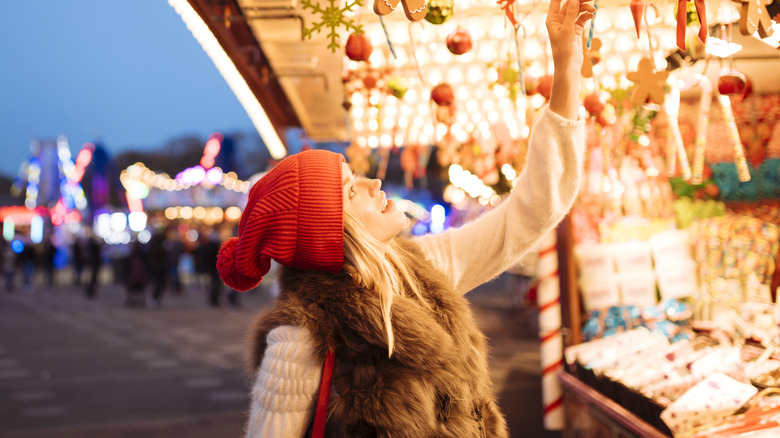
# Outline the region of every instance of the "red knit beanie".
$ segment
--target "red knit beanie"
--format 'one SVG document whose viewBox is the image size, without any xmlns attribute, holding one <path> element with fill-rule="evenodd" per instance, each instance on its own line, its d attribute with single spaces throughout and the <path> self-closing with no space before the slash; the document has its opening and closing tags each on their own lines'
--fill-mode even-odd
<svg viewBox="0 0 780 438">
<path fill-rule="evenodd" d="M 343 155 L 324 150 L 308 150 L 286 158 L 252 186 L 239 224 L 238 237 L 232 237 L 223 243 L 218 254 L 217 266 L 221 279 L 230 287 L 239 291 L 245 291 L 256 287 L 270 268 L 271 258 L 282 265 L 307 270 L 339 272 L 344 262 L 343 251 L 343 199 L 341 168 L 344 161 Z"/>
</svg>

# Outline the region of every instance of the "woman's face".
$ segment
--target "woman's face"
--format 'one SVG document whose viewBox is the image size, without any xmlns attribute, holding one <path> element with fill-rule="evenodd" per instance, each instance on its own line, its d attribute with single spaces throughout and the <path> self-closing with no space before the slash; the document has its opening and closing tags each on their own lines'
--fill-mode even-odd
<svg viewBox="0 0 780 438">
<path fill-rule="evenodd" d="M 408 220 L 404 213 L 397 209 L 395 203 L 391 200 L 386 198 L 385 192 L 381 191 L 381 180 L 375 179 L 357 178 L 346 163 L 342 163 L 342 174 L 343 188 L 344 210 L 353 214 L 373 237 L 382 242 L 387 243 L 402 230 L 407 226 Z"/>
</svg>

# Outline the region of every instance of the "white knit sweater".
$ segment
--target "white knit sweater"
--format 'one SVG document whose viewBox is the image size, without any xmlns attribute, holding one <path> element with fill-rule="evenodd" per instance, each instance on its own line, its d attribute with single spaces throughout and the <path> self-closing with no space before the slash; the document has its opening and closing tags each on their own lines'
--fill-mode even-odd
<svg viewBox="0 0 780 438">
<path fill-rule="evenodd" d="M 584 154 L 584 122 L 565 119 L 546 108 L 532 133 L 526 166 L 515 189 L 506 202 L 463 227 L 421 237 L 417 241 L 425 254 L 452 282 L 455 290 L 463 294 L 499 275 L 522 258 L 527 252 L 535 248 L 541 238 L 554 228 L 571 207 L 578 190 Z M 313 356 L 313 344 L 310 334 L 303 328 L 286 325 L 272 330 L 267 336 L 267 347 L 251 393 L 252 399 L 247 434 L 249 438 L 272 437 L 302 437 L 313 418 L 323 363 Z"/>
</svg>

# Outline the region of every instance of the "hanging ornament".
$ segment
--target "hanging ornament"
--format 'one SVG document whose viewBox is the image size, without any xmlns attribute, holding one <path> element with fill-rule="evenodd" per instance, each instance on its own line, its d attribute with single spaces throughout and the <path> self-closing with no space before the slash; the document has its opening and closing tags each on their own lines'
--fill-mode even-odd
<svg viewBox="0 0 780 438">
<path fill-rule="evenodd" d="M 746 76 L 745 78 L 746 84 L 745 89 L 742 95 L 736 97 L 736 101 L 739 102 L 743 101 L 745 99 L 752 94 L 753 89 L 752 85 L 752 81 Z"/>
<path fill-rule="evenodd" d="M 467 53 L 472 49 L 473 43 L 471 35 L 465 28 L 458 26 L 455 30 L 448 35 L 446 39 L 446 46 L 450 52 L 456 55 L 461 55 Z"/>
<path fill-rule="evenodd" d="M 646 6 L 645 2 L 641 0 L 631 0 L 630 4 L 630 8 L 635 26 L 637 38 L 640 39 L 641 22 Z"/>
<path fill-rule="evenodd" d="M 401 100 L 409 89 L 408 82 L 406 78 L 401 76 L 392 76 L 387 82 L 387 88 L 389 93 L 393 96 Z"/>
<path fill-rule="evenodd" d="M 692 172 L 692 184 L 696 185 L 701 184 L 704 180 L 705 163 L 704 162 L 710 109 L 711 105 L 713 88 L 711 81 L 704 75 L 697 75 L 697 83 L 701 89 L 701 92 L 695 144 L 694 156 Z"/>
<path fill-rule="evenodd" d="M 664 103 L 664 83 L 668 76 L 669 72 L 665 71 L 655 72 L 652 61 L 648 58 L 642 58 L 639 62 L 637 71 L 627 73 L 626 77 L 630 80 L 636 83 L 634 92 L 632 98 L 632 103 L 636 106 L 642 106 L 648 99 L 651 101 L 660 105 Z"/>
<path fill-rule="evenodd" d="M 378 83 L 378 78 L 375 76 L 371 75 L 367 75 L 362 79 L 365 89 L 369 91 L 372 90 L 377 87 Z"/>
<path fill-rule="evenodd" d="M 503 62 L 496 66 L 492 63 L 488 63 L 488 67 L 495 68 L 496 72 L 496 80 L 488 85 L 488 89 L 492 89 L 495 85 L 500 85 L 504 87 L 508 90 L 510 100 L 515 102 L 519 94 L 522 92 L 520 80 L 520 76 L 521 76 L 516 63 L 509 57 Z"/>
<path fill-rule="evenodd" d="M 370 39 L 363 33 L 353 32 L 348 38 L 345 48 L 345 52 L 348 58 L 353 61 L 363 62 L 369 59 L 373 49 Z"/>
<path fill-rule="evenodd" d="M 547 102 L 548 100 L 549 102 L 551 95 L 553 79 L 553 76 L 548 74 L 543 76 L 539 78 L 537 89 L 539 94 L 543 96 Z"/>
<path fill-rule="evenodd" d="M 702 43 L 697 34 L 687 34 L 686 37 L 686 41 L 687 53 L 690 58 L 690 60 L 694 62 L 698 60 L 702 59 L 706 56 L 705 47 L 705 43 Z"/>
<path fill-rule="evenodd" d="M 424 0 L 400 0 L 403 6 L 406 17 L 412 22 L 420 20 L 426 16 L 427 8 Z M 373 9 L 375 13 L 381 17 L 389 14 L 393 12 L 399 3 L 399 0 L 375 0 Z"/>
<path fill-rule="evenodd" d="M 692 176 L 691 170 L 679 125 L 680 89 L 677 85 L 672 85 L 669 98 L 664 101 L 663 108 L 667 116 L 670 137 L 669 145 L 667 149 L 668 154 L 667 158 L 668 176 L 674 176 L 678 158 L 682 179 L 686 181 L 690 180 Z"/>
<path fill-rule="evenodd" d="M 431 94 L 431 99 L 438 105 L 443 106 L 447 106 L 451 105 L 454 101 L 454 92 L 451 86 L 448 83 L 444 82 L 437 85 L 432 89 Z"/>
<path fill-rule="evenodd" d="M 717 82 L 717 86 L 719 94 L 727 96 L 735 96 L 740 97 L 744 95 L 747 89 L 747 79 L 742 73 L 732 68 L 726 68 L 721 71 Z"/>
<path fill-rule="evenodd" d="M 718 98 L 723 114 L 727 129 L 729 140 L 733 147 L 735 164 L 737 168 L 739 181 L 744 182 L 750 181 L 751 177 L 747 163 L 742 143 L 739 134 L 729 97 L 724 95 L 719 95 Z"/>
<path fill-rule="evenodd" d="M 610 116 L 611 111 L 607 111 L 608 106 L 600 92 L 594 92 L 584 97 L 583 102 L 583 106 L 589 114 L 601 127 L 605 127 L 614 123 Z"/>
<path fill-rule="evenodd" d="M 324 9 L 317 3 L 315 3 L 311 0 L 302 0 L 301 4 L 303 8 L 311 10 L 312 14 L 320 16 L 321 22 L 313 21 L 311 27 L 303 29 L 303 37 L 310 39 L 315 32 L 318 33 L 324 28 L 331 29 L 327 36 L 331 40 L 327 47 L 334 53 L 340 47 L 339 38 L 339 33 L 335 30 L 340 27 L 344 27 L 348 30 L 352 30 L 359 33 L 363 32 L 362 25 L 355 24 L 354 19 L 346 18 L 346 13 L 351 12 L 355 6 L 362 6 L 362 0 L 347 0 L 347 3 L 342 7 L 337 4 L 337 0 L 329 0 L 329 5 Z"/>
<path fill-rule="evenodd" d="M 739 26 L 741 35 L 749 36 L 758 31 L 760 37 L 764 39 L 773 35 L 772 23 L 768 11 L 766 7 L 774 1 L 772 0 L 731 0 L 736 3 L 741 3 Z"/>
<path fill-rule="evenodd" d="M 525 75 L 524 80 L 526 95 L 531 96 L 537 94 L 538 90 L 539 78 L 529 75 Z"/>
<path fill-rule="evenodd" d="M 581 75 L 586 78 L 593 78 L 593 67 L 599 63 L 601 59 L 600 49 L 602 45 L 600 38 L 593 38 L 591 41 L 591 47 L 587 49 L 587 39 L 583 37 L 583 53 L 584 51 L 583 63 L 581 69 Z"/>
<path fill-rule="evenodd" d="M 687 11 L 687 0 L 678 0 L 677 6 L 676 41 L 677 45 L 681 50 L 686 51 L 685 41 L 686 29 L 688 24 Z M 706 9 L 704 0 L 693 0 L 696 13 L 700 26 L 698 34 L 699 39 L 705 44 L 708 32 L 706 16 Z M 767 1 L 765 0 L 752 0 L 755 1 Z"/>
<path fill-rule="evenodd" d="M 428 10 L 425 16 L 425 20 L 435 25 L 439 25 L 444 23 L 454 16 L 454 0 L 431 0 L 428 5 Z M 379 2 L 384 0 L 375 0 Z"/>
</svg>

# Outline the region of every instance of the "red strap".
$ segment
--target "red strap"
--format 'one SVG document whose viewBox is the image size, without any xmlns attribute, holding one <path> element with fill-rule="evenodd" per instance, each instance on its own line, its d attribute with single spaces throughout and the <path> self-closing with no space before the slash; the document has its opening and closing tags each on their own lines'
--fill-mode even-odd
<svg viewBox="0 0 780 438">
<path fill-rule="evenodd" d="M 325 425 L 327 417 L 327 413 L 330 396 L 331 384 L 334 366 L 335 354 L 333 350 L 329 350 L 326 354 L 323 369 L 317 402 L 315 416 L 313 426 L 312 438 L 324 438 Z"/>
<path fill-rule="evenodd" d="M 678 0 L 678 5 L 676 23 L 676 39 L 677 47 L 684 51 L 686 50 L 686 44 L 685 40 L 687 23 L 686 22 L 686 16 L 687 0 Z"/>
</svg>

